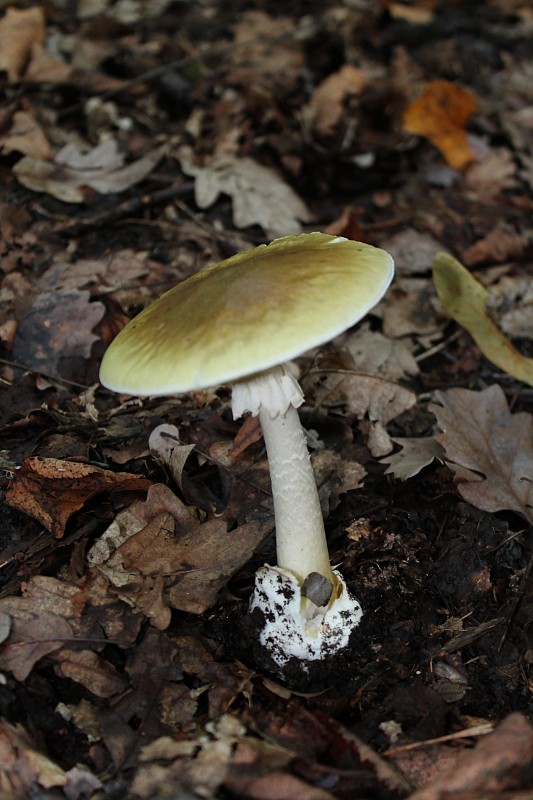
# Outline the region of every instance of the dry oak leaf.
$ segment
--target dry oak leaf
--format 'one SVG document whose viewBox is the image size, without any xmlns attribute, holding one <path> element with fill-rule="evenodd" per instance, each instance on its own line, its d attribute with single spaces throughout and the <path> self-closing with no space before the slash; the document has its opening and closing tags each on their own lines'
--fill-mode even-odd
<svg viewBox="0 0 533 800">
<path fill-rule="evenodd" d="M 466 501 L 477 508 L 491 512 L 506 510 L 515 511 L 533 524 L 533 416 L 524 412 L 511 414 L 503 391 L 499 385 L 495 384 L 480 392 L 463 389 L 452 389 L 445 392 L 438 391 L 434 394 L 437 402 L 428 406 L 436 417 L 441 432 L 434 437 L 442 445 L 452 470 L 457 465 L 484 476 L 483 480 L 468 480 L 458 483 L 458 491 Z"/>
<path fill-rule="evenodd" d="M 36 519 L 58 538 L 64 534 L 65 527 L 70 517 L 95 495 L 108 490 L 146 490 L 150 485 L 150 481 L 130 473 L 116 473 L 94 466 L 50 458 L 32 457 L 25 460 L 11 482 L 6 495 L 6 503 Z"/>
<path fill-rule="evenodd" d="M 443 461 L 443 447 L 432 437 L 393 437 L 391 441 L 402 449 L 381 459 L 381 463 L 388 464 L 385 474 L 391 474 L 399 480 L 406 480 L 416 475 L 424 468 L 436 460 Z"/>
<path fill-rule="evenodd" d="M 56 155 L 53 161 L 42 160 L 27 156 L 23 158 L 14 166 L 13 171 L 19 182 L 33 191 L 44 192 L 66 203 L 81 203 L 85 201 L 88 188 L 105 195 L 123 192 L 146 178 L 165 153 L 166 145 L 156 147 L 137 160 L 124 166 L 124 157 L 119 151 L 118 143 L 112 139 L 102 142 L 86 153 L 82 152 L 72 143 L 64 146 Z"/>
<path fill-rule="evenodd" d="M 446 80 L 440 79 L 428 83 L 423 91 L 409 106 L 404 113 L 403 126 L 406 131 L 424 136 L 441 152 L 450 166 L 460 171 L 474 160 L 474 155 L 468 141 L 465 127 L 469 117 L 477 110 L 477 100 L 471 92 Z"/>
<path fill-rule="evenodd" d="M 227 583 L 229 579 L 251 556 L 267 533 L 257 522 L 248 522 L 229 532 L 225 519 L 213 519 L 200 523 L 187 507 L 164 485 L 155 484 L 149 489 L 146 501 L 138 501 L 117 515 L 116 519 L 88 554 L 89 563 L 99 568 L 120 592 L 124 592 L 125 600 L 132 602 L 150 618 L 155 627 L 163 629 L 170 623 L 170 612 L 162 599 L 150 610 L 150 605 L 154 600 L 154 581 L 165 578 L 168 586 L 164 597 L 169 606 L 193 613 L 204 613 L 215 601 L 218 593 Z"/>
<path fill-rule="evenodd" d="M 260 164 L 250 158 L 240 158 L 223 154 L 215 156 L 209 165 L 202 167 L 194 164 L 191 148 L 183 147 L 179 153 L 180 164 L 185 174 L 195 177 L 195 198 L 199 208 L 206 208 L 214 204 L 221 194 L 229 195 L 232 199 L 233 221 L 236 227 L 243 228 L 257 224 L 262 227 L 268 236 L 275 237 L 299 233 L 301 229 L 301 222 L 311 222 L 311 213 L 304 202 L 276 171 Z"/>
<path fill-rule="evenodd" d="M 44 10 L 37 6 L 26 9 L 18 9 L 14 7 L 7 8 L 5 15 L 0 21 L 0 72 L 6 72 L 9 81 L 17 81 L 22 75 L 34 44 L 44 44 L 46 32 Z"/>
</svg>

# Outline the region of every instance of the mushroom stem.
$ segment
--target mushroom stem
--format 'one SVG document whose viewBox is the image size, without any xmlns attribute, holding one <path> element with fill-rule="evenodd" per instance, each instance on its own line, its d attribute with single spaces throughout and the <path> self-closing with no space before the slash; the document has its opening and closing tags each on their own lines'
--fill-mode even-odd
<svg viewBox="0 0 533 800">
<path fill-rule="evenodd" d="M 301 584 L 310 573 L 319 572 L 333 584 L 334 578 L 330 563 L 320 502 L 305 437 L 296 408 L 290 404 L 287 410 L 274 416 L 267 410 L 260 408 L 259 413 L 269 463 L 276 524 L 277 563 L 279 567 L 289 570 L 296 576 Z"/>
</svg>

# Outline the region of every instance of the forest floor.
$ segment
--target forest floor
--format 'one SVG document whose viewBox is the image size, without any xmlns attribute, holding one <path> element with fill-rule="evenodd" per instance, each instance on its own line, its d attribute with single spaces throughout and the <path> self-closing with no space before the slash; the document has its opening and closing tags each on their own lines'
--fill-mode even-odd
<svg viewBox="0 0 533 800">
<path fill-rule="evenodd" d="M 136 0 L 51 0 L 41 7 L 25 1 L 3 9 L 0 18 L 0 454 L 2 505 L 0 536 L 0 798 L 250 798 L 254 800 L 524 800 L 533 798 L 533 550 L 533 12 L 527 0 L 275 2 Z M 311 231 L 329 232 L 382 247 L 395 257 L 396 277 L 385 297 L 361 324 L 296 360 L 306 400 L 300 415 L 307 430 L 332 554 L 365 613 L 345 653 L 306 672 L 296 662 L 278 670 L 261 647 L 247 610 L 257 568 L 276 559 L 268 467 L 260 433 L 247 421 L 233 420 L 226 386 L 165 398 L 116 395 L 97 382 L 102 354 L 124 324 L 162 292 L 208 265 L 280 236 Z"/>
</svg>

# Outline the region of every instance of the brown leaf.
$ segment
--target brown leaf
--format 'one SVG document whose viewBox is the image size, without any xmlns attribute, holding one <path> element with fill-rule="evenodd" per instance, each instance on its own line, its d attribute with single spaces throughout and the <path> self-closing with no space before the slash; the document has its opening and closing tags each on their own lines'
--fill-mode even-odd
<svg viewBox="0 0 533 800">
<path fill-rule="evenodd" d="M 8 153 L 16 152 L 40 158 L 47 158 L 51 156 L 50 146 L 43 130 L 33 115 L 27 111 L 21 110 L 16 112 L 13 116 L 12 124 L 10 129 L 4 136 L 0 137 L 0 150 L 7 154 Z"/>
<path fill-rule="evenodd" d="M 58 362 L 63 357 L 77 357 L 87 358 L 90 354 L 92 345 L 99 337 L 91 332 L 104 316 L 105 306 L 99 302 L 90 302 L 90 293 L 86 291 L 74 291 L 65 292 L 48 292 L 38 295 L 31 310 L 20 323 L 17 329 L 13 349 L 14 357 L 28 367 L 43 371 L 52 376 L 59 376 Z"/>
<path fill-rule="evenodd" d="M 258 417 L 252 416 L 247 416 L 242 423 L 233 442 L 229 453 L 232 458 L 238 458 L 251 445 L 261 440 L 262 436 L 261 426 Z"/>
<path fill-rule="evenodd" d="M 244 774 L 231 776 L 226 779 L 225 784 L 230 790 L 238 795 L 247 797 L 253 800 L 286 800 L 291 797 L 295 800 L 333 800 L 334 796 L 329 792 L 317 786 L 313 786 L 297 777 L 286 772 L 277 770 L 258 777 Z"/>
<path fill-rule="evenodd" d="M 338 123 L 345 114 L 345 103 L 347 96 L 360 94 L 367 84 L 367 79 L 360 68 L 346 64 L 337 72 L 330 75 L 317 87 L 312 96 L 306 112 L 310 123 L 317 134 L 324 137 L 333 134 Z"/>
<path fill-rule="evenodd" d="M 229 532 L 226 520 L 216 518 L 200 523 L 182 502 L 166 486 L 155 484 L 149 490 L 146 502 L 139 501 L 123 511 L 89 554 L 89 561 L 100 569 L 120 590 L 125 592 L 129 601 L 134 601 L 146 611 L 153 599 L 153 580 L 158 577 L 166 578 L 168 605 L 193 613 L 203 613 L 214 603 L 218 593 L 227 583 L 230 577 L 250 558 L 266 534 L 259 523 L 249 522 Z M 165 628 L 171 617 L 160 606 L 154 624 Z M 145 595 L 152 591 L 147 600 Z"/>
<path fill-rule="evenodd" d="M 67 677 L 83 686 L 94 695 L 100 698 L 109 698 L 121 693 L 127 688 L 128 682 L 113 666 L 95 653 L 88 650 L 75 651 L 64 649 L 54 656 L 57 663 L 56 670 L 63 676 Z"/>
<path fill-rule="evenodd" d="M 511 789 L 526 788 L 527 782 L 527 773 L 533 761 L 533 727 L 523 714 L 515 713 L 508 716 L 493 733 L 483 738 L 473 750 L 463 751 L 452 766 L 438 774 L 434 780 L 410 796 L 409 800 L 453 800 L 462 798 L 471 793 L 490 793 L 493 798 Z"/>
<path fill-rule="evenodd" d="M 57 537 L 62 537 L 69 518 L 91 498 L 100 493 L 111 489 L 140 491 L 151 486 L 148 480 L 129 473 L 116 473 L 93 466 L 50 458 L 33 457 L 26 459 L 10 484 L 6 496 L 7 504 L 35 518 Z"/>
<path fill-rule="evenodd" d="M 484 237 L 476 242 L 462 253 L 462 259 L 466 265 L 471 266 L 477 265 L 485 262 L 496 263 L 523 258 L 528 246 L 527 236 L 519 234 L 507 227 L 497 226 Z"/>
<path fill-rule="evenodd" d="M 43 44 L 45 40 L 45 20 L 43 8 L 36 6 L 28 9 L 18 9 L 14 7 L 7 8 L 5 15 L 0 21 L 0 71 L 6 71 L 9 81 L 15 81 L 22 75 L 32 47 L 35 43 Z"/>
<path fill-rule="evenodd" d="M 428 407 L 434 413 L 441 432 L 434 437 L 444 447 L 446 458 L 455 465 L 472 470 L 484 476 L 482 481 L 467 481 L 459 483 L 458 489 L 463 498 L 476 507 L 486 511 L 513 510 L 533 523 L 533 416 L 524 412 L 511 414 L 503 391 L 498 384 L 479 392 L 462 389 L 435 392 L 436 403 Z"/>
<path fill-rule="evenodd" d="M 45 656 L 59 649 L 74 638 L 73 630 L 68 620 L 50 612 L 37 613 L 29 608 L 27 602 L 22 598 L 12 598 L 0 599 L 0 607 L 2 611 L 10 616 L 12 621 L 12 631 L 8 641 L 0 650 L 0 668 L 10 671 L 18 681 L 24 681 L 28 676 L 37 662 Z"/>
<path fill-rule="evenodd" d="M 44 796 L 43 792 L 38 790 L 65 786 L 67 782 L 66 773 L 46 756 L 38 751 L 28 735 L 21 725 L 14 726 L 2 721 L 0 725 L 0 797 L 4 800 L 25 800 L 32 795 L 38 794 Z"/>
</svg>

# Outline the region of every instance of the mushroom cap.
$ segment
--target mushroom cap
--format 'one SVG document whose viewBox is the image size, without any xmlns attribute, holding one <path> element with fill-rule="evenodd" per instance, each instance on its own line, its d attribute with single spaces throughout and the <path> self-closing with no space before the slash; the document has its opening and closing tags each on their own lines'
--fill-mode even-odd
<svg viewBox="0 0 533 800">
<path fill-rule="evenodd" d="M 321 233 L 312 233 L 284 237 L 236 255 L 200 272 L 166 292 L 126 325 L 107 349 L 101 365 L 100 378 L 102 384 L 116 391 L 138 395 L 167 395 L 229 383 L 277 365 L 329 340 L 360 320 L 383 296 L 393 277 L 393 260 L 385 251 L 362 243 Z"/>
</svg>

